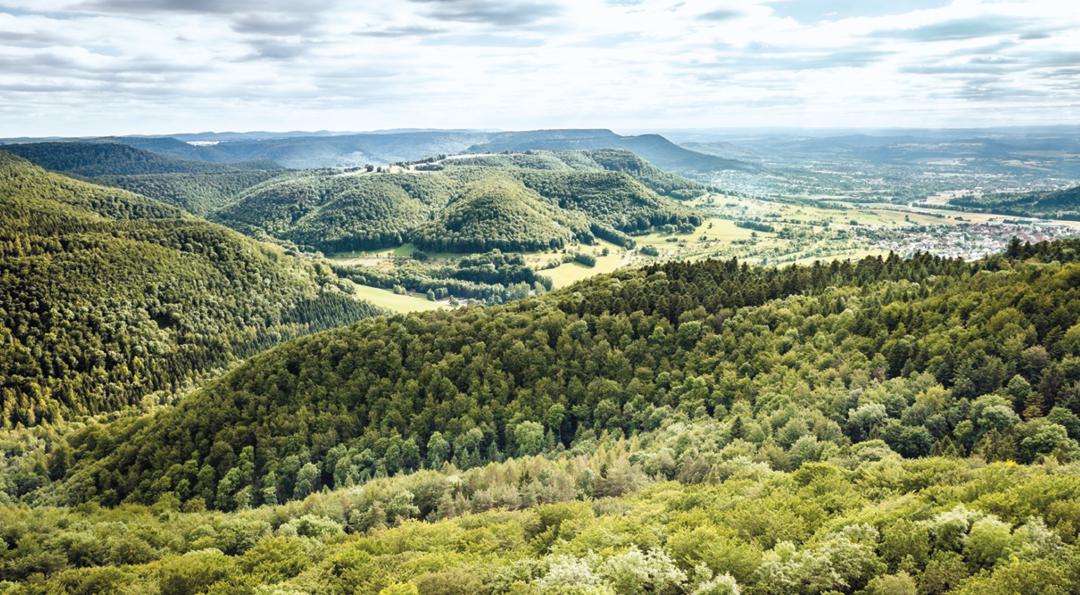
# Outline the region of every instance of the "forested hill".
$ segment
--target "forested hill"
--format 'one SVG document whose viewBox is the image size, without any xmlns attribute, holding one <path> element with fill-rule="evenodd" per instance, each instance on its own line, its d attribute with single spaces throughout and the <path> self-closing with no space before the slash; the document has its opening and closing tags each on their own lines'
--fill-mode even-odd
<svg viewBox="0 0 1080 595">
<path fill-rule="evenodd" d="M 193 214 L 204 217 L 228 204 L 247 189 L 285 173 L 279 169 L 210 173 L 180 173 L 133 175 L 110 175 L 91 178 L 94 183 L 123 189 L 179 207 Z"/>
<path fill-rule="evenodd" d="M 608 133 L 591 137 L 537 139 L 517 133 L 504 133 L 484 143 L 471 146 L 467 151 L 479 153 L 508 151 L 543 150 L 563 151 L 568 150 L 621 149 L 633 152 L 660 168 L 670 171 L 703 173 L 728 170 L 743 171 L 757 171 L 760 167 L 744 162 L 691 151 L 676 145 L 660 135 L 650 134 L 638 136 L 619 136 Z"/>
<path fill-rule="evenodd" d="M 952 205 L 1000 214 L 1015 216 L 1057 218 L 1075 220 L 1080 219 L 1080 185 L 1069 189 L 1046 192 L 988 194 L 976 196 L 954 198 L 948 202 Z"/>
<path fill-rule="evenodd" d="M 29 425 L 75 415 L 117 410 L 158 391 L 172 392 L 281 341 L 375 315 L 376 309 L 341 292 L 352 286 L 337 279 L 329 269 L 300 260 L 220 226 L 198 220 L 173 207 L 125 191 L 88 184 L 44 170 L 8 152 L 0 151 L 0 394 L 2 426 Z"/>
<path fill-rule="evenodd" d="M 693 199 L 711 190 L 704 185 L 662 170 L 631 151 L 619 149 L 596 149 L 579 151 L 538 151 L 530 150 L 520 153 L 499 154 L 491 156 L 457 157 L 440 162 L 440 167 L 482 166 L 487 167 L 512 167 L 524 169 L 593 171 L 615 171 L 625 173 L 658 194 L 680 200 Z"/>
<path fill-rule="evenodd" d="M 45 142 L 2 145 L 3 150 L 7 150 L 49 170 L 90 177 L 99 176 L 115 176 L 149 174 L 230 172 L 258 170 L 283 170 L 282 166 L 268 159 L 222 164 L 176 159 L 159 155 L 123 144 L 106 143 L 58 142 Z"/>
<path fill-rule="evenodd" d="M 506 305 L 380 318 L 290 342 L 248 361 L 217 382 L 148 419 L 89 428 L 69 439 L 74 462 L 60 495 L 69 501 L 154 502 L 165 496 L 229 509 L 302 497 L 323 486 L 342 487 L 374 477 L 451 462 L 465 468 L 511 456 L 587 448 L 601 435 L 633 435 L 658 429 L 671 418 L 719 423 L 708 441 L 688 450 L 682 445 L 639 461 L 653 475 L 699 481 L 723 471 L 731 457 L 753 458 L 779 470 L 855 452 L 876 457 L 978 454 L 986 459 L 1030 462 L 1050 453 L 1065 461 L 1080 456 L 1080 269 L 1078 240 L 1028 247 L 1013 244 L 1008 254 L 973 263 L 921 255 L 770 269 L 723 261 L 672 264 L 596 277 L 560 291 Z"/>
<path fill-rule="evenodd" d="M 456 252 L 485 252 L 496 246 L 506 252 L 564 247 L 571 240 L 594 244 L 596 236 L 620 245 L 632 245 L 629 233 L 643 232 L 667 224 L 688 226 L 700 224 L 700 216 L 691 209 L 660 196 L 621 171 L 555 171 L 509 167 L 496 163 L 495 167 L 465 166 L 446 167 L 443 171 L 393 173 L 329 170 L 309 170 L 280 176 L 241 192 L 234 202 L 212 214 L 210 219 L 251 235 L 262 232 L 277 238 L 330 253 L 377 249 L 416 240 L 429 249 Z M 455 203 L 467 201 L 478 184 L 488 187 L 484 209 L 470 212 Z"/>
</svg>

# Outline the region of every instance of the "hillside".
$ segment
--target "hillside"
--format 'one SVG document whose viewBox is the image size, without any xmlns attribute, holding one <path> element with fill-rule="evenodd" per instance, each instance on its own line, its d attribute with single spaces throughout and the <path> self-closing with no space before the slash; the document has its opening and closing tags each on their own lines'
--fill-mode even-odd
<svg viewBox="0 0 1080 595">
<path fill-rule="evenodd" d="M 235 200 L 243 191 L 283 174 L 279 169 L 215 173 L 175 173 L 140 175 L 99 176 L 92 178 L 93 183 L 127 190 L 181 208 L 193 214 L 204 217 Z"/>
<path fill-rule="evenodd" d="M 63 492 L 69 501 L 154 502 L 167 492 L 229 509 L 241 502 L 284 501 L 323 486 L 335 487 L 449 461 L 461 468 L 501 460 L 505 453 L 523 455 L 583 448 L 602 435 L 632 435 L 653 431 L 669 418 L 720 422 L 714 443 L 642 465 L 668 477 L 708 477 L 728 460 L 716 453 L 751 457 L 781 471 L 854 451 L 915 458 L 938 453 L 1031 463 L 1050 453 L 1064 461 L 1080 457 L 1080 375 L 1075 364 L 1080 353 L 1076 318 L 1064 309 L 1080 296 L 1080 263 L 1074 262 L 1080 240 L 1028 247 L 1014 245 L 1008 254 L 973 264 L 921 255 L 906 262 L 895 257 L 781 269 L 753 268 L 730 261 L 679 263 L 597 277 L 561 291 L 500 307 L 460 309 L 368 321 L 290 342 L 247 362 L 217 382 L 146 421 L 90 431 L 69 439 L 76 463 Z M 255 454 L 241 480 L 220 481 L 234 474 L 238 453 L 250 446 Z M 302 489 L 297 472 L 310 461 Z"/>
<path fill-rule="evenodd" d="M 441 162 L 444 167 L 462 166 L 511 167 L 524 169 L 597 171 L 613 171 L 625 173 L 658 194 L 681 200 L 691 199 L 710 191 L 707 186 L 661 170 L 633 152 L 619 149 L 599 149 L 580 151 L 528 151 L 524 153 L 516 153 L 448 159 Z"/>
<path fill-rule="evenodd" d="M 420 249 L 441 252 L 481 253 L 494 249 L 513 252 L 561 249 L 577 237 L 590 236 L 588 219 L 580 213 L 565 211 L 546 201 L 534 190 L 530 190 L 520 181 L 508 175 L 495 174 L 467 183 L 460 191 L 460 195 L 432 221 L 420 226 L 410 234 L 412 240 Z"/>
<path fill-rule="evenodd" d="M 6 429 L 16 424 L 56 423 L 63 417 L 118 410 L 161 390 L 167 394 L 284 340 L 350 322 L 375 314 L 375 309 L 342 293 L 331 271 L 294 258 L 221 227 L 193 218 L 173 207 L 120 190 L 91 185 L 48 172 L 8 152 L 0 151 L 0 367 L 1 423 Z"/>
<path fill-rule="evenodd" d="M 524 136 L 519 133 L 507 133 L 496 136 L 484 143 L 471 146 L 467 152 L 483 153 L 508 151 L 543 150 L 570 150 L 621 149 L 633 152 L 657 167 L 668 171 L 704 173 L 727 170 L 748 171 L 757 171 L 758 167 L 744 162 L 695 152 L 678 146 L 659 135 L 623 136 L 614 135 L 604 130 L 608 133 L 590 137 L 559 139 L 547 139 Z"/>
<path fill-rule="evenodd" d="M 112 142 L 122 143 L 171 157 L 225 163 L 259 159 L 269 159 L 291 168 L 299 169 L 329 167 L 344 167 L 412 160 L 434 153 L 457 153 L 469 146 L 488 138 L 484 134 L 436 131 L 392 134 L 366 134 L 331 136 L 305 136 L 256 140 L 231 140 L 203 146 L 193 146 L 171 138 L 151 138 L 117 137 Z"/>
<path fill-rule="evenodd" d="M 281 165 L 265 159 L 226 164 L 219 164 L 170 158 L 122 144 L 69 142 L 49 142 L 3 145 L 3 149 L 50 170 L 90 177 L 99 176 L 117 176 L 151 174 L 228 172 L 258 170 L 281 170 Z"/>
<path fill-rule="evenodd" d="M 506 168 L 496 160 L 495 167 L 451 166 L 435 172 L 367 173 L 360 171 L 312 170 L 275 178 L 242 192 L 232 203 L 212 214 L 210 219 L 251 235 L 262 232 L 277 238 L 330 253 L 398 246 L 419 237 L 425 246 L 441 245 L 463 251 L 485 252 L 496 246 L 509 246 L 510 237 L 498 227 L 518 217 L 509 211 L 523 204 L 522 184 L 527 188 L 530 202 L 539 199 L 545 204 L 528 207 L 521 215 L 529 220 L 530 235 L 521 245 L 539 246 L 562 245 L 573 238 L 591 244 L 595 235 L 622 245 L 631 242 L 626 233 L 647 230 L 664 224 L 700 224 L 700 217 L 692 210 L 655 194 L 624 173 L 608 171 L 582 172 Z M 463 199 L 473 184 L 485 179 L 499 180 L 485 196 L 483 214 L 495 218 L 487 224 L 460 204 L 442 216 L 444 208 Z M 453 232 L 453 241 L 442 232 Z M 511 178 L 514 184 L 502 183 Z M 552 223 L 540 222 L 547 217 Z"/>
<path fill-rule="evenodd" d="M 411 231 L 448 203 L 459 182 L 444 175 L 419 174 L 344 175 L 335 170 L 308 170 L 273 179 L 244 191 L 233 203 L 213 214 L 211 219 L 248 234 L 261 231 L 278 238 L 331 253 L 396 246 L 406 242 Z"/>
<path fill-rule="evenodd" d="M 950 205 L 1001 214 L 1015 216 L 1067 219 L 1074 220 L 1080 219 L 1080 186 L 1063 190 L 1050 192 L 988 194 L 978 196 L 967 196 L 954 198 L 949 201 Z"/>
</svg>

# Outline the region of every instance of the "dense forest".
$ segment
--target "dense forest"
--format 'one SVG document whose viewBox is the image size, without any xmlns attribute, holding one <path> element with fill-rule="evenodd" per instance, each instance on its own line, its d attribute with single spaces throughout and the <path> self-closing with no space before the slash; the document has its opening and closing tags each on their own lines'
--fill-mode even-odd
<svg viewBox="0 0 1080 595">
<path fill-rule="evenodd" d="M 667 480 L 661 472 L 649 475 L 641 461 L 699 456 L 727 438 L 727 427 L 706 417 L 691 421 L 677 414 L 660 422 L 654 451 L 630 441 L 604 438 L 586 453 L 569 452 L 547 457 L 524 456 L 463 471 L 449 465 L 411 475 L 377 479 L 358 487 L 311 494 L 304 501 L 227 513 L 200 511 L 164 497 L 152 507 L 125 505 L 109 510 L 90 504 L 67 509 L 0 507 L 0 538 L 6 594 L 306 595 L 310 594 L 433 595 L 647 595 L 958 595 L 1073 594 L 1080 588 L 1076 527 L 1080 525 L 1080 475 L 1075 465 L 1022 465 L 947 458 L 901 459 L 876 440 L 824 462 L 807 462 L 793 472 L 778 471 L 752 452 L 751 444 L 738 439 L 723 447 L 710 471 Z"/>
<path fill-rule="evenodd" d="M 395 174 L 355 175 L 361 173 L 324 169 L 298 172 L 278 177 L 242 192 L 233 203 L 211 215 L 211 219 L 245 233 L 265 232 L 273 237 L 329 253 L 367 250 L 400 245 L 408 241 L 412 230 L 449 202 L 458 182 L 442 174 Z"/>
<path fill-rule="evenodd" d="M 1053 452 L 1068 460 L 1075 455 L 1080 431 L 1080 331 L 1073 310 L 1080 308 L 1080 264 L 1044 264 L 1000 257 L 972 265 L 923 255 L 906 261 L 895 258 L 781 269 L 753 268 L 729 260 L 673 265 L 594 278 L 565 290 L 503 306 L 382 318 L 288 343 L 241 365 L 221 380 L 152 418 L 91 429 L 68 438 L 75 461 L 57 497 L 113 505 L 123 501 L 152 503 L 167 493 L 226 509 L 295 497 L 306 464 L 315 470 L 302 491 L 450 462 L 468 466 L 531 450 L 534 439 L 555 450 L 601 432 L 634 435 L 677 411 L 693 419 L 707 415 L 732 425 L 732 437 L 752 442 L 778 469 L 876 438 L 904 457 L 979 453 L 989 459 L 1031 462 Z M 1038 246 L 1034 259 L 1069 260 L 1079 243 Z"/>
<path fill-rule="evenodd" d="M 114 175 L 93 177 L 92 181 L 96 184 L 124 189 L 183 209 L 193 214 L 204 217 L 230 203 L 245 190 L 283 174 L 280 169 L 214 173 L 179 173 L 136 175 Z"/>
<path fill-rule="evenodd" d="M 964 196 L 951 199 L 948 204 L 956 206 L 1006 215 L 1016 216 L 1068 219 L 1073 220 L 1080 219 L 1080 186 L 1069 189 L 1047 192 L 985 194 L 977 196 Z"/>
<path fill-rule="evenodd" d="M 89 177 L 100 176 L 121 176 L 150 174 L 231 172 L 258 170 L 283 170 L 279 164 L 265 159 L 235 163 L 221 164 L 170 158 L 122 144 L 71 142 L 46 142 L 42 143 L 20 143 L 3 145 L 3 149 L 50 170 Z"/>
<path fill-rule="evenodd" d="M 448 159 L 438 164 L 440 168 L 460 166 L 511 167 L 523 169 L 549 170 L 614 171 L 626 173 L 645 186 L 658 194 L 681 200 L 696 198 L 710 191 L 707 186 L 661 170 L 631 151 L 616 149 L 597 149 L 578 151 L 531 151 L 494 155 Z"/>
<path fill-rule="evenodd" d="M 595 277 L 569 288 L 502 306 L 382 317 L 288 342 L 245 363 L 205 389 L 150 415 L 11 431 L 1 443 L 11 478 L 40 475 L 34 492 L 6 494 L 37 505 L 0 507 L 0 555 L 9 593 L 317 594 L 549 594 L 956 595 L 1077 592 L 1080 587 L 1080 445 L 1080 240 L 1028 246 L 1014 242 L 1006 253 L 973 264 L 921 255 L 770 269 L 726 261 L 675 263 Z"/>
<path fill-rule="evenodd" d="M 539 251 L 562 248 L 577 238 L 587 238 L 591 242 L 588 218 L 580 212 L 563 209 L 546 201 L 536 192 L 529 189 L 517 179 L 496 173 L 467 183 L 449 206 L 441 211 L 432 222 L 421 225 L 411 233 L 411 239 L 420 249 L 438 252 L 481 253 L 493 249 L 505 251 Z"/>
<path fill-rule="evenodd" d="M 327 266 L 297 259 L 224 228 L 194 218 L 173 207 L 120 190 L 91 185 L 45 171 L 11 154 L 0 150 L 0 396 L 3 428 L 61 422 L 61 418 L 111 411 L 140 404 L 147 395 L 173 393 L 281 341 L 347 323 L 378 313 L 375 308 L 348 295 L 351 284 L 336 277 Z"/>
<path fill-rule="evenodd" d="M 656 194 L 625 173 L 612 171 L 561 171 L 508 168 L 500 167 L 457 166 L 434 172 L 370 173 L 363 170 L 308 170 L 279 176 L 241 192 L 232 203 L 212 214 L 210 219 L 251 235 L 262 233 L 311 249 L 332 253 L 380 249 L 414 241 L 425 250 L 458 252 L 517 251 L 559 248 L 573 241 L 593 243 L 597 237 L 625 246 L 634 244 L 628 233 L 644 232 L 668 224 L 683 226 L 700 224 L 700 216 L 689 208 Z"/>
</svg>

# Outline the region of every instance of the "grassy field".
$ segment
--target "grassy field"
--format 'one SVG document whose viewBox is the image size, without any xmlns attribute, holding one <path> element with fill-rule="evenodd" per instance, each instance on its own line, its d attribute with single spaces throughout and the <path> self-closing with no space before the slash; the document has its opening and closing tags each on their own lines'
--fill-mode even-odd
<svg viewBox="0 0 1080 595">
<path fill-rule="evenodd" d="M 409 295 L 399 295 L 387 290 L 367 286 L 357 285 L 356 296 L 369 301 L 378 306 L 396 313 L 433 310 L 445 307 L 445 305 L 427 300 L 426 297 L 417 297 Z"/>
<path fill-rule="evenodd" d="M 561 288 L 594 275 L 613 272 L 626 260 L 626 252 L 613 252 L 607 256 L 597 256 L 597 263 L 595 267 L 587 267 L 577 262 L 565 263 L 556 268 L 539 271 L 540 274 L 551 277 L 555 288 Z"/>
</svg>

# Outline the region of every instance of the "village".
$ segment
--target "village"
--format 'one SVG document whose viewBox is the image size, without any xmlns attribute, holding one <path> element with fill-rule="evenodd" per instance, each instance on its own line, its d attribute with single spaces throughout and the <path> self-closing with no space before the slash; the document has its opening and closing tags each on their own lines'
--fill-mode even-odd
<svg viewBox="0 0 1080 595">
<path fill-rule="evenodd" d="M 892 227 L 881 225 L 865 225 L 851 226 L 856 238 L 864 240 L 870 249 L 891 251 L 906 258 L 917 252 L 924 252 L 948 258 L 960 258 L 970 261 L 1003 251 L 1010 240 L 1015 237 L 1026 243 L 1036 243 L 1080 236 L 1080 227 L 1062 223 L 1018 223 L 1013 220 L 1006 220 L 999 222 L 963 223 L 956 225 L 922 225 L 907 227 Z"/>
</svg>

